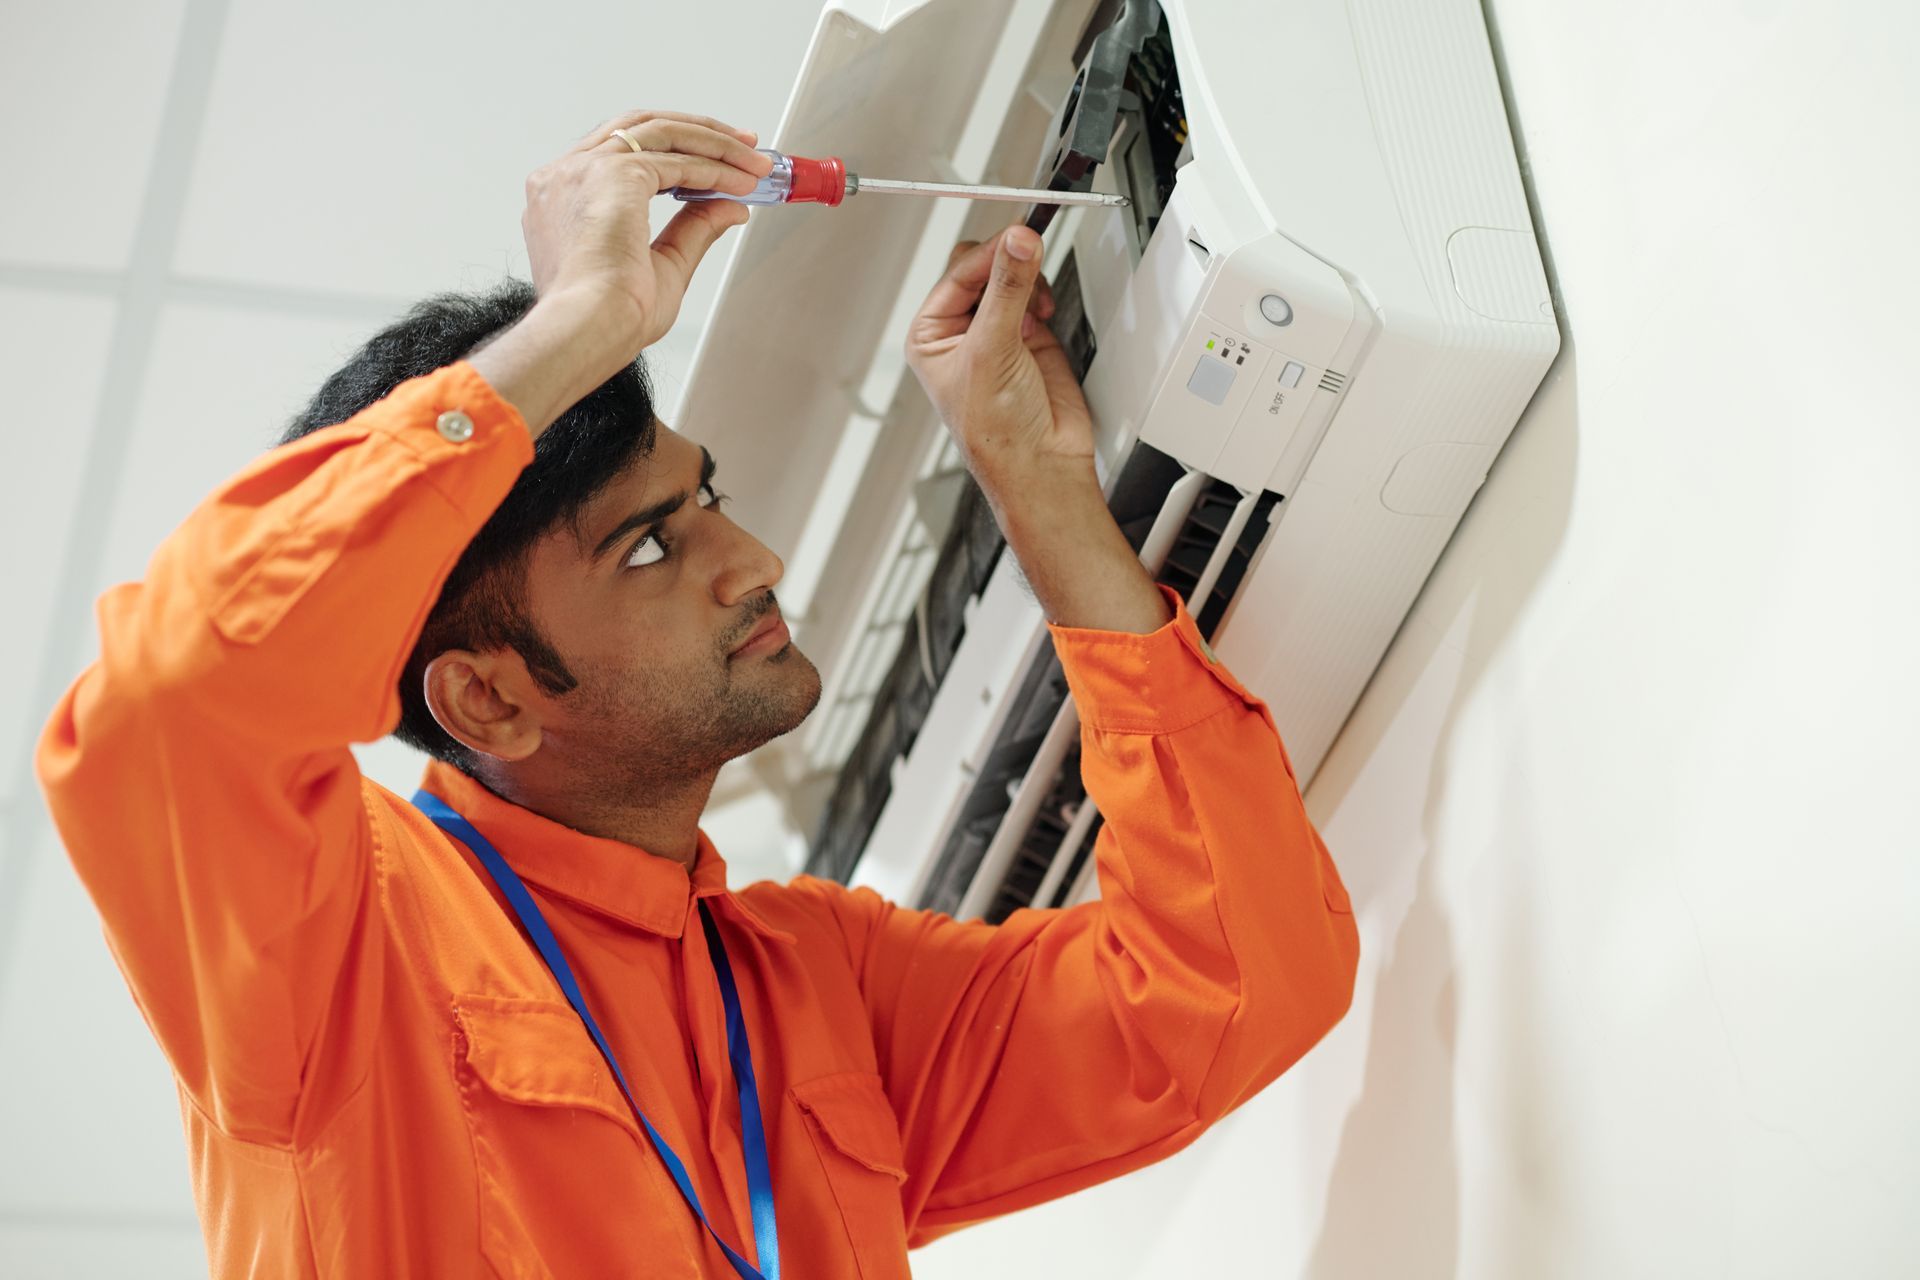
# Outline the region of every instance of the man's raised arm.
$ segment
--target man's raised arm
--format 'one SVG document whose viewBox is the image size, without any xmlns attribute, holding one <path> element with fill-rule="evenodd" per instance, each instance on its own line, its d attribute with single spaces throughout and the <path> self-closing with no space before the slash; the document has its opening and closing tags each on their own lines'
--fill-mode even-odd
<svg viewBox="0 0 1920 1280">
<path fill-rule="evenodd" d="M 1049 622 L 1083 729 L 1083 781 L 1106 820 L 1095 849 L 1101 901 L 1065 910 L 1018 911 L 999 927 L 894 907 L 869 891 L 804 880 L 796 888 L 839 927 L 860 982 L 884 1086 L 902 1127 L 907 1219 L 916 1244 L 966 1223 L 1055 1197 L 1167 1156 L 1282 1072 L 1338 1022 L 1350 1001 L 1358 948 L 1348 900 L 1325 846 L 1307 818 L 1291 765 L 1266 708 L 1215 661 L 1182 605 L 1153 584 L 1109 515 L 1094 475 L 1087 407 L 1051 334 L 1024 318 L 1037 269 L 1038 239 L 1021 227 L 958 256 L 909 330 L 909 357 L 967 457 Z"/>
<path fill-rule="evenodd" d="M 521 320 L 471 357 L 400 385 L 364 411 L 266 454 L 214 493 L 155 551 L 143 581 L 115 587 L 99 600 L 100 655 L 59 702 L 39 744 L 36 766 L 57 824 L 142 1010 L 196 1107 L 233 1136 L 275 1146 L 294 1140 L 296 1124 L 320 1125 L 337 1096 L 300 1105 L 318 1075 L 337 1093 L 358 1083 L 383 955 L 370 900 L 374 854 L 350 743 L 381 738 L 399 719 L 398 677 L 450 570 L 534 456 L 533 437 L 667 330 L 699 257 L 745 210 L 726 200 L 693 206 L 650 237 L 647 200 L 674 183 L 747 191 L 766 166 L 746 135 L 698 118 L 648 112 L 612 120 L 530 179 L 524 228 L 539 299 Z M 611 133 L 623 126 L 647 148 L 636 153 Z"/>
</svg>

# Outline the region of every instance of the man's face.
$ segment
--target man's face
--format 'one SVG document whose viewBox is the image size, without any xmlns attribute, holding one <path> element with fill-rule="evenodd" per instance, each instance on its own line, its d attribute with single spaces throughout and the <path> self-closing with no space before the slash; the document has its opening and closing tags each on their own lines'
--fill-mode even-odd
<svg viewBox="0 0 1920 1280">
<path fill-rule="evenodd" d="M 532 618 L 578 681 L 578 687 L 541 705 L 542 746 L 634 779 L 707 771 L 797 726 L 820 698 L 820 678 L 810 661 L 791 643 L 771 590 L 784 571 L 780 559 L 722 513 L 711 483 L 712 462 L 701 447 L 659 424 L 654 449 L 594 499 L 573 529 L 563 526 L 536 544 L 528 560 L 527 601 Z"/>
</svg>

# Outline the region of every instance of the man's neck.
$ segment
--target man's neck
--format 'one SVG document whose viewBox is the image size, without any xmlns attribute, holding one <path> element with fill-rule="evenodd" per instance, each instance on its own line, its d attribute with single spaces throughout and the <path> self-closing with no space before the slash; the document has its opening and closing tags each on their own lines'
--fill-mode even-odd
<svg viewBox="0 0 1920 1280">
<path fill-rule="evenodd" d="M 553 821 L 587 834 L 624 843 L 691 868 L 698 854 L 698 823 L 715 781 L 715 773 L 670 779 L 652 778 L 644 780 L 595 778 L 591 773 L 571 773 L 563 780 L 531 766 L 531 760 L 520 765 L 489 770 L 479 776 L 483 784 L 500 797 Z"/>
</svg>

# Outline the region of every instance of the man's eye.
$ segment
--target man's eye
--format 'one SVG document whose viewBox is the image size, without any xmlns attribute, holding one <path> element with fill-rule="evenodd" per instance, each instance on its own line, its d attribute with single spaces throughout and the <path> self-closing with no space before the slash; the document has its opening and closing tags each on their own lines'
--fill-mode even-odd
<svg viewBox="0 0 1920 1280">
<path fill-rule="evenodd" d="M 666 549 L 655 534 L 648 534 L 635 546 L 626 563 L 629 568 L 645 567 L 665 559 Z"/>
<path fill-rule="evenodd" d="M 713 488 L 711 484 L 702 484 L 698 495 L 699 505 L 704 508 L 719 509 L 727 500 L 727 495 L 720 493 Z"/>
</svg>

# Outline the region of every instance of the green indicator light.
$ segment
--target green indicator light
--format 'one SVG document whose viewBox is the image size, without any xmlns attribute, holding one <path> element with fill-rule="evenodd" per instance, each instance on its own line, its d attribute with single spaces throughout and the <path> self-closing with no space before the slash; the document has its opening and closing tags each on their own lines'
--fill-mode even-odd
<svg viewBox="0 0 1920 1280">
<path fill-rule="evenodd" d="M 1206 345 L 1206 349 L 1210 351 L 1215 348 L 1215 341 L 1210 338 Z"/>
</svg>

